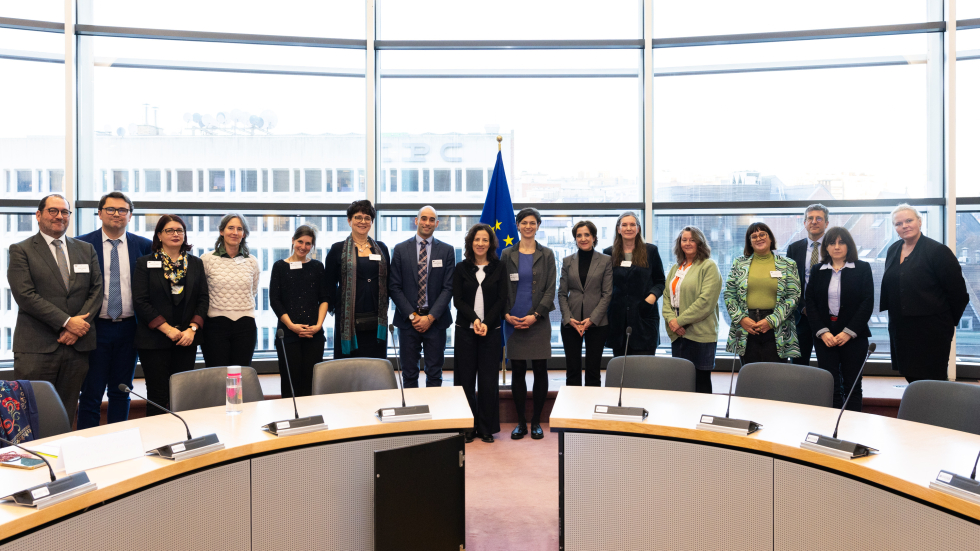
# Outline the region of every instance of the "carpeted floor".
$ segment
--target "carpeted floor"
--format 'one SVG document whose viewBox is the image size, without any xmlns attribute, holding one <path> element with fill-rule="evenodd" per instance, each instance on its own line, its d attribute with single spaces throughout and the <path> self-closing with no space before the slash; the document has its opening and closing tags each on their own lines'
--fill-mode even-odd
<svg viewBox="0 0 980 551">
<path fill-rule="evenodd" d="M 490 445 L 478 439 L 466 446 L 466 547 L 467 551 L 555 551 L 558 547 L 558 435 L 550 432 L 547 424 L 542 425 L 545 437 L 541 440 L 532 440 L 529 435 L 520 440 L 510 440 L 510 432 L 516 425 L 512 424 L 501 424 L 501 432 L 495 435 L 496 441 Z"/>
</svg>

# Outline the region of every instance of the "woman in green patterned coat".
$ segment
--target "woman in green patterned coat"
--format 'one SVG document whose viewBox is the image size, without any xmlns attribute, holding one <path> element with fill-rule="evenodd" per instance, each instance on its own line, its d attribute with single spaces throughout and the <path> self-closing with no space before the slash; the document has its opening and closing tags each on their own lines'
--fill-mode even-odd
<svg viewBox="0 0 980 551">
<path fill-rule="evenodd" d="M 772 231 L 765 223 L 757 222 L 749 226 L 745 234 L 744 256 L 734 259 L 724 293 L 725 304 L 731 318 L 731 325 L 726 350 L 738 354 L 743 365 L 758 362 L 781 362 L 800 355 L 793 316 L 793 312 L 800 297 L 800 280 L 794 260 L 775 254 L 776 242 Z"/>
</svg>

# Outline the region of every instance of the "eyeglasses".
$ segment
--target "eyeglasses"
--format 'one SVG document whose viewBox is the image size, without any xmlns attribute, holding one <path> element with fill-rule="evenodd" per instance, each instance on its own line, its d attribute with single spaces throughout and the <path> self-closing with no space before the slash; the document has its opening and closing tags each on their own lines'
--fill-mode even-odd
<svg viewBox="0 0 980 551">
<path fill-rule="evenodd" d="M 65 209 L 66 210 L 61 210 L 54 208 L 49 208 L 45 210 L 50 216 L 55 217 L 59 215 L 59 214 L 65 217 L 71 217 L 72 211 Z"/>
<path fill-rule="evenodd" d="M 767 240 L 769 237 L 768 233 L 764 232 L 761 232 L 750 235 L 750 239 L 756 241 L 760 241 Z"/>
<path fill-rule="evenodd" d="M 178 236 L 184 235 L 185 231 L 184 229 L 180 228 L 167 228 L 163 230 L 164 231 L 162 232 L 169 236 L 176 235 L 180 235 Z"/>
<path fill-rule="evenodd" d="M 371 222 L 372 218 L 369 216 L 365 216 L 355 215 L 352 219 L 353 221 L 358 222 Z"/>
<path fill-rule="evenodd" d="M 104 207 L 102 210 L 110 215 L 114 215 L 118 213 L 119 215 L 124 216 L 128 215 L 131 211 L 130 209 L 126 208 Z"/>
</svg>

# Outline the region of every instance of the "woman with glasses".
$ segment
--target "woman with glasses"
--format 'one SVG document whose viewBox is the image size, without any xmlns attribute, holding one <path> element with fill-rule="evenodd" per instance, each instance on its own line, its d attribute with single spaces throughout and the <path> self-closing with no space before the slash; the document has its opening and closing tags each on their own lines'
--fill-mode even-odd
<svg viewBox="0 0 980 551">
<path fill-rule="evenodd" d="M 689 360 L 696 366 L 696 392 L 712 394 L 711 372 L 714 368 L 719 326 L 719 311 L 718 300 L 721 293 L 721 277 L 716 264 L 710 257 L 711 250 L 702 231 L 693 225 L 682 229 L 675 241 L 673 251 L 676 261 L 667 275 L 667 284 L 662 311 L 671 343 L 672 356 Z"/>
<path fill-rule="evenodd" d="M 745 236 L 744 255 L 734 260 L 726 284 L 724 300 L 731 319 L 731 324 L 726 350 L 738 354 L 743 365 L 758 362 L 784 362 L 789 358 L 800 356 L 793 313 L 800 298 L 800 283 L 796 263 L 792 260 L 774 253 L 777 246 L 772 230 L 763 222 L 754 222 L 747 228 Z"/>
<path fill-rule="evenodd" d="M 178 215 L 162 215 L 157 223 L 152 243 L 153 253 L 138 259 L 132 285 L 134 307 L 138 323 L 135 341 L 144 373 L 148 399 L 169 409 L 169 379 L 172 374 L 193 369 L 202 328 L 209 308 L 209 290 L 202 259 L 188 254 L 192 247 L 187 241 L 184 221 Z M 156 415 L 163 412 L 147 407 L 147 415 Z"/>
<path fill-rule="evenodd" d="M 256 343 L 255 297 L 258 292 L 260 270 L 256 258 L 250 254 L 246 241 L 250 232 L 245 217 L 236 213 L 228 213 L 219 221 L 219 234 L 214 249 L 201 257 L 207 277 L 210 296 L 208 316 L 208 327 L 203 336 L 202 352 L 206 367 L 237 366 L 250 366 Z"/>
<path fill-rule="evenodd" d="M 324 332 L 322 326 L 327 313 L 328 303 L 327 289 L 324 283 L 324 265 L 310 256 L 316 245 L 317 232 L 315 227 L 305 224 L 298 227 L 292 237 L 292 256 L 273 263 L 269 286 L 269 296 L 270 306 L 279 320 L 278 327 L 284 334 L 283 339 L 276 339 L 276 348 L 282 380 L 281 386 L 283 398 L 290 397 L 294 388 L 296 396 L 308 396 L 312 394 L 312 375 L 315 364 L 322 361 L 325 345 Z M 289 369 L 285 369 L 287 360 Z M 292 375 L 292 384 L 288 381 Z"/>
<path fill-rule="evenodd" d="M 520 236 L 519 244 L 502 250 L 501 259 L 506 267 L 510 284 L 508 304 L 505 310 L 507 349 L 507 354 L 512 366 L 512 390 L 518 418 L 518 424 L 511 434 L 511 439 L 520 439 L 528 434 L 525 405 L 527 392 L 525 375 L 530 361 L 533 372 L 533 414 L 531 418 L 531 438 L 540 440 L 545 436 L 539 422 L 548 391 L 547 361 L 551 356 L 551 325 L 548 314 L 554 309 L 556 274 L 556 264 L 553 251 L 537 242 L 535 237 L 541 222 L 540 212 L 533 208 L 524 208 L 517 214 L 516 220 Z"/>
<path fill-rule="evenodd" d="M 602 252 L 612 258 L 613 290 L 608 312 L 609 330 L 605 345 L 612 349 L 614 357 L 623 356 L 627 347 L 626 328 L 633 329 L 628 343 L 630 355 L 655 355 L 659 342 L 660 316 L 657 301 L 663 294 L 665 287 L 665 275 L 658 249 L 654 244 L 645 244 L 641 235 L 642 231 L 635 212 L 626 212 L 617 219 L 615 240 L 612 247 L 607 248 Z"/>
<path fill-rule="evenodd" d="M 325 262 L 325 280 L 329 311 L 335 314 L 334 349 L 334 358 L 365 357 L 385 359 L 387 355 L 388 298 L 388 287 L 390 260 L 389 251 L 385 244 L 372 239 L 369 234 L 376 216 L 376 211 L 369 200 L 353 201 L 347 212 L 347 220 L 352 232 L 345 240 L 332 245 Z"/>
</svg>

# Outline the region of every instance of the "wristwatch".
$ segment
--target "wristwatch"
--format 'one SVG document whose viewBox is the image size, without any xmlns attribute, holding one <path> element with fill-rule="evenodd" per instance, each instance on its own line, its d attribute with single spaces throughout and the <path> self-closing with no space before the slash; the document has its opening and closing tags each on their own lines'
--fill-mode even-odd
<svg viewBox="0 0 980 551">
<path fill-rule="evenodd" d="M 197 328 L 196 326 L 190 325 L 189 326 L 189 327 L 192 331 L 196 333 L 198 329 Z"/>
<path fill-rule="evenodd" d="M 540 313 L 536 312 L 533 313 L 535 314 L 533 314 L 536 319 L 541 319 L 542 317 Z"/>
<path fill-rule="evenodd" d="M 414 321 L 416 317 L 416 315 L 414 312 L 410 314 L 408 318 L 410 321 Z"/>
</svg>

